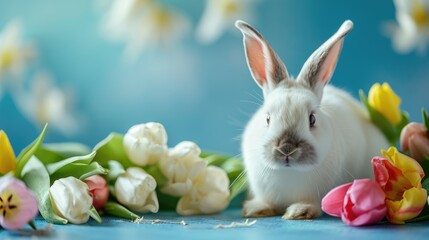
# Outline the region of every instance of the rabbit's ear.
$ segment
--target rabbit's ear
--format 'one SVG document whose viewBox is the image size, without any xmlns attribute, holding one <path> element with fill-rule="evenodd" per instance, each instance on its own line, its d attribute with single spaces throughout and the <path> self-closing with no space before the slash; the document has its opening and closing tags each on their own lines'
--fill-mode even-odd
<svg viewBox="0 0 429 240">
<path fill-rule="evenodd" d="M 350 32 L 353 27 L 352 21 L 346 20 L 341 26 L 337 32 L 331 37 L 312 54 L 305 63 L 299 75 L 298 76 L 297 80 L 304 83 L 309 87 L 321 98 L 323 92 L 323 88 L 330 80 L 332 76 L 334 71 L 342 48 L 343 42 L 344 37 Z"/>
<path fill-rule="evenodd" d="M 254 79 L 263 90 L 265 94 L 274 88 L 281 81 L 288 78 L 288 74 L 284 64 L 263 37 L 255 29 L 245 22 L 238 20 L 234 25 L 242 32 L 245 52 L 249 69 Z"/>
</svg>

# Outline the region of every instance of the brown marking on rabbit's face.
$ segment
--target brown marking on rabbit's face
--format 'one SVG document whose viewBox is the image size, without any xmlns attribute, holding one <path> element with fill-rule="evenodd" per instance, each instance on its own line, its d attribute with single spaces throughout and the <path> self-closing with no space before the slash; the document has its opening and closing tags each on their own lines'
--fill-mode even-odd
<svg viewBox="0 0 429 240">
<path fill-rule="evenodd" d="M 286 167 L 290 167 L 300 165 L 312 165 L 317 163 L 316 157 L 316 153 L 314 147 L 307 141 L 298 137 L 294 130 L 285 130 L 280 136 L 275 138 L 265 146 L 266 148 L 267 154 L 271 156 L 270 159 L 277 165 Z"/>
</svg>

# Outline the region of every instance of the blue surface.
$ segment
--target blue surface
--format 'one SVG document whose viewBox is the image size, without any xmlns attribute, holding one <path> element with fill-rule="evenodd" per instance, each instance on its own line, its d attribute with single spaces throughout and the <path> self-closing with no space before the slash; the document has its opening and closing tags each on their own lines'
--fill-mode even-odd
<svg viewBox="0 0 429 240">
<path fill-rule="evenodd" d="M 236 239 L 325 239 L 331 240 L 335 237 L 339 239 L 402 239 L 426 239 L 429 235 L 429 228 L 427 222 L 412 223 L 404 225 L 394 225 L 383 223 L 377 225 L 362 227 L 353 227 L 343 224 L 340 219 L 327 216 L 314 220 L 284 220 L 279 217 L 259 218 L 254 225 L 244 228 L 222 229 L 214 229 L 213 227 L 219 224 L 227 225 L 233 222 L 242 222 L 246 219 L 240 217 L 240 210 L 232 209 L 217 215 L 190 217 L 177 216 L 174 212 L 161 212 L 155 215 L 147 215 L 144 219 L 158 219 L 176 222 L 183 220 L 189 224 L 185 226 L 174 224 L 161 223 L 157 224 L 145 223 L 136 224 L 114 218 L 104 218 L 102 225 L 92 221 L 85 225 L 54 225 L 50 235 L 39 239 L 71 239 L 75 240 L 92 239 L 120 239 L 124 240 L 133 239 L 185 239 L 189 240 L 198 239 L 215 239 L 219 240 Z M 0 239 L 24 237 L 23 235 L 1 231 Z M 39 219 L 35 223 L 42 228 L 48 224 L 44 221 Z"/>
</svg>

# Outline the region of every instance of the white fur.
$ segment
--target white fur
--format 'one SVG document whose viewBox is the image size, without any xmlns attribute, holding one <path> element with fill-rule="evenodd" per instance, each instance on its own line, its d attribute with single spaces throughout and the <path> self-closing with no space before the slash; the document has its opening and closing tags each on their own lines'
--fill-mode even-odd
<svg viewBox="0 0 429 240">
<path fill-rule="evenodd" d="M 370 162 L 373 156 L 379 155 L 380 149 L 388 145 L 387 141 L 382 134 L 370 121 L 363 107 L 347 93 L 331 86 L 326 86 L 319 110 L 316 114 L 317 118 L 314 134 L 309 133 L 307 120 L 301 118 L 309 115 L 291 114 L 307 108 L 303 104 L 308 102 L 317 103 L 317 98 L 308 90 L 279 87 L 266 96 L 265 102 L 252 118 L 246 127 L 243 136 L 242 151 L 248 176 L 248 180 L 255 207 L 249 205 L 248 212 L 260 210 L 264 207 L 271 207 L 283 213 L 290 204 L 302 202 L 314 204 L 319 207 L 321 199 L 330 189 L 341 184 L 352 181 L 351 179 L 371 177 L 372 173 Z M 277 166 L 265 156 L 261 147 L 292 123 L 300 123 L 298 127 L 302 130 L 302 137 L 316 146 L 317 164 L 303 168 L 293 166 L 289 167 Z M 271 114 L 270 125 L 275 125 L 273 131 L 268 129 L 265 122 L 265 115 L 268 110 Z M 281 121 L 282 118 L 288 121 Z"/>
<path fill-rule="evenodd" d="M 316 50 L 305 63 L 296 81 L 289 77 L 284 64 L 262 36 L 253 28 L 245 22 L 237 21 L 236 26 L 243 32 L 246 57 L 252 76 L 264 92 L 264 103 L 251 119 L 246 127 L 243 135 L 242 148 L 252 199 L 245 203 L 243 211 L 244 216 L 266 216 L 283 213 L 286 219 L 302 219 L 318 217 L 321 213 L 320 206 L 321 198 L 332 188 L 359 178 L 372 177 L 371 160 L 373 156 L 379 155 L 381 149 L 388 146 L 388 142 L 378 128 L 372 124 L 365 109 L 346 92 L 328 85 L 336 65 L 345 35 L 352 29 L 353 23 L 349 20 L 344 22 L 337 32 Z M 312 113 L 316 118 L 316 124 L 311 128 L 309 118 Z M 281 146 L 288 146 L 289 155 L 284 153 Z M 315 153 L 303 156 L 304 151 Z M 269 112 L 270 120 L 267 125 L 267 114 Z M 286 143 L 280 146 L 279 140 Z M 289 150 L 292 145 L 295 151 Z M 283 154 L 279 158 L 278 151 Z M 303 142 L 308 144 L 299 145 Z M 312 146 L 313 151 L 308 146 Z"/>
</svg>

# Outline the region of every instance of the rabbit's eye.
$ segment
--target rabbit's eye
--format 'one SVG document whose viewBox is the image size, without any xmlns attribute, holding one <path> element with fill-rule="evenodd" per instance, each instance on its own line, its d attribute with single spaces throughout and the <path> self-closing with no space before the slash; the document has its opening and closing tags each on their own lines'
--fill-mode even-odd
<svg viewBox="0 0 429 240">
<path fill-rule="evenodd" d="M 270 113 L 267 113 L 266 116 L 266 121 L 267 127 L 270 123 Z"/>
<path fill-rule="evenodd" d="M 314 127 L 314 126 L 316 122 L 316 118 L 314 114 L 315 113 L 311 113 L 309 117 L 309 119 L 310 127 Z"/>
</svg>

